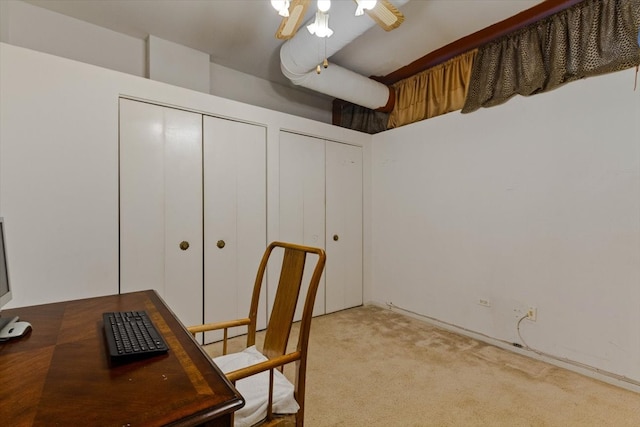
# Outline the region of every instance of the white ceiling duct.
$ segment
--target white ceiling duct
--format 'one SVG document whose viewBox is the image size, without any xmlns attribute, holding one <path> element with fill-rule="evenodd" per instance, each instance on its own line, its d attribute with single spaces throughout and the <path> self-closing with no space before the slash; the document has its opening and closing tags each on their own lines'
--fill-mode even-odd
<svg viewBox="0 0 640 427">
<path fill-rule="evenodd" d="M 335 31 L 331 37 L 322 39 L 310 34 L 303 25 L 295 36 L 283 44 L 280 51 L 281 67 L 282 73 L 295 84 L 338 98 L 372 109 L 382 108 L 388 104 L 390 96 L 390 89 L 383 84 L 334 64 L 330 64 L 328 68 L 322 69 L 320 74 L 316 73 L 316 68 L 324 59 L 330 57 L 376 24 L 374 20 L 367 16 L 354 17 L 356 3 L 351 1 L 334 1 L 329 12 L 330 18 L 330 27 Z M 392 0 L 397 8 L 405 4 L 410 0 Z"/>
</svg>

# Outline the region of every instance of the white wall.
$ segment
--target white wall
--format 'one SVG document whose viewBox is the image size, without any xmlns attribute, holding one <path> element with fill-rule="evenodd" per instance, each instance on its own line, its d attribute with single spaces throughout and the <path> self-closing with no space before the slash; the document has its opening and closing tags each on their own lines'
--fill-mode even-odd
<svg viewBox="0 0 640 427">
<path fill-rule="evenodd" d="M 31 49 L 143 77 L 147 75 L 145 40 L 122 34 L 26 3 L 15 0 L 0 0 L 0 42 Z M 327 123 L 332 122 L 331 101 L 325 96 L 274 83 L 211 63 L 211 94 L 254 105 Z"/>
<path fill-rule="evenodd" d="M 211 65 L 210 94 L 274 110 L 296 115 L 325 123 L 332 123 L 332 99 L 327 96 L 314 93 L 305 89 L 298 89 L 272 82 L 213 63 Z"/>
<path fill-rule="evenodd" d="M 370 135 L 205 94 L 6 44 L 0 43 L 0 209 L 0 215 L 6 219 L 6 233 L 14 300 L 12 306 L 28 305 L 114 293 L 118 292 L 118 98 L 124 96 L 203 113 L 260 124 L 267 128 L 267 192 L 268 240 L 278 239 L 279 231 L 278 155 L 280 130 L 285 130 L 362 146 L 366 157 L 370 156 Z M 370 181 L 365 186 L 365 203 L 370 203 Z"/>
<path fill-rule="evenodd" d="M 517 317 L 530 305 L 538 308 L 537 322 L 523 321 L 521 329 L 526 344 L 541 351 L 640 381 L 640 180 L 640 92 L 633 91 L 635 69 L 572 83 L 549 93 L 526 98 L 518 97 L 503 105 L 466 115 L 454 113 L 373 136 L 372 301 L 386 303 L 506 342 L 521 342 L 516 331 Z M 478 305 L 479 298 L 490 300 L 491 308 Z"/>
<path fill-rule="evenodd" d="M 119 33 L 20 1 L 12 0 L 1 0 L 0 5 L 0 41 L 6 43 L 47 53 L 139 76 L 146 76 L 146 41 Z"/>
<path fill-rule="evenodd" d="M 209 54 L 168 41 L 152 35 L 149 35 L 147 39 L 147 59 L 148 77 L 154 80 L 163 82 L 186 88 L 208 93 L 210 92 L 210 69 Z"/>
</svg>

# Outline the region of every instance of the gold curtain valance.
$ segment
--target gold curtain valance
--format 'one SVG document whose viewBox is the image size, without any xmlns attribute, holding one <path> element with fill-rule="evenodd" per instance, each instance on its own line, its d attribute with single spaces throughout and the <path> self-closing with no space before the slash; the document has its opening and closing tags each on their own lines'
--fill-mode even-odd
<svg viewBox="0 0 640 427">
<path fill-rule="evenodd" d="M 393 128 L 461 109 L 464 104 L 473 63 L 477 50 L 473 50 L 401 81 L 393 85 L 396 93 L 396 104 L 389 117 L 387 128 Z"/>
</svg>

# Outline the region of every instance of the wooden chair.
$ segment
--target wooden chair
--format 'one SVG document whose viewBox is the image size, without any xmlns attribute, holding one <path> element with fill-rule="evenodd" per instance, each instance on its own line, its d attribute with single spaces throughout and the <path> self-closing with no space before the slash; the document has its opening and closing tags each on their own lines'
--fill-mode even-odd
<svg viewBox="0 0 640 427">
<path fill-rule="evenodd" d="M 273 242 L 267 248 L 260 263 L 256 277 L 248 318 L 188 327 L 191 334 L 214 330 L 224 330 L 223 347 L 223 354 L 227 353 L 228 328 L 247 325 L 247 349 L 255 350 L 257 316 L 261 289 L 269 259 L 276 247 L 284 249 L 281 271 L 273 306 L 267 327 L 261 352 L 263 361 L 226 373 L 227 378 L 233 383 L 257 374 L 265 372 L 261 377 L 268 392 L 266 409 L 266 413 L 259 425 L 276 425 L 283 419 L 273 413 L 274 397 L 274 384 L 283 378 L 282 372 L 285 365 L 295 362 L 295 382 L 293 386 L 286 380 L 288 386 L 293 388 L 293 397 L 299 408 L 295 416 L 295 426 L 303 426 L 307 355 L 309 334 L 315 297 L 327 256 L 322 249 L 281 242 Z M 301 292 L 307 254 L 315 254 L 317 259 L 309 282 L 301 320 L 297 345 L 295 351 L 286 352 L 297 304 Z M 246 407 L 250 406 L 249 398 L 245 396 L 247 402 Z M 240 420 L 236 414 L 236 426 Z M 223 356 L 213 361 L 229 357 Z M 236 353 L 240 358 L 242 353 Z"/>
</svg>

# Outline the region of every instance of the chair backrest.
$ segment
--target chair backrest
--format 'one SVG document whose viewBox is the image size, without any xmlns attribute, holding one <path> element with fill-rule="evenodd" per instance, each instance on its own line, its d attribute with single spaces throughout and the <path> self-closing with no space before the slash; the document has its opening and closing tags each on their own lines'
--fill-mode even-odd
<svg viewBox="0 0 640 427">
<path fill-rule="evenodd" d="M 315 254 L 316 262 L 311 276 L 308 281 L 307 291 L 302 314 L 296 351 L 299 354 L 295 364 L 295 373 L 294 396 L 300 407 L 296 416 L 296 426 L 303 426 L 308 341 L 313 310 L 318 287 L 326 261 L 326 256 L 324 250 L 317 248 L 281 242 L 273 242 L 267 247 L 260 264 L 257 274 L 249 314 L 250 323 L 248 327 L 247 347 L 255 344 L 256 326 L 259 299 L 262 285 L 270 256 L 275 248 L 283 248 L 284 251 L 280 275 L 273 306 L 266 331 L 262 354 L 270 359 L 285 354 L 287 345 L 292 327 L 297 304 L 302 288 L 306 262 L 308 254 Z"/>
<path fill-rule="evenodd" d="M 289 243 L 279 242 L 272 242 L 266 249 L 257 272 L 250 309 L 249 317 L 252 321 L 249 327 L 247 347 L 255 344 L 255 334 L 259 301 L 262 286 L 269 260 L 275 248 L 280 248 L 284 250 L 280 275 L 273 306 L 267 327 L 262 353 L 268 358 L 285 354 L 299 297 L 303 286 L 303 278 L 308 254 L 317 254 L 315 267 L 306 287 L 307 291 L 301 321 L 297 350 L 306 350 L 311 319 L 317 291 L 326 260 L 326 255 L 322 249 Z"/>
<path fill-rule="evenodd" d="M 263 348 L 263 354 L 269 358 L 285 353 L 287 344 L 291 330 L 297 303 L 300 293 L 306 258 L 306 253 L 302 251 L 286 248 L 284 254 L 281 273 L 275 298 L 265 337 Z"/>
</svg>

